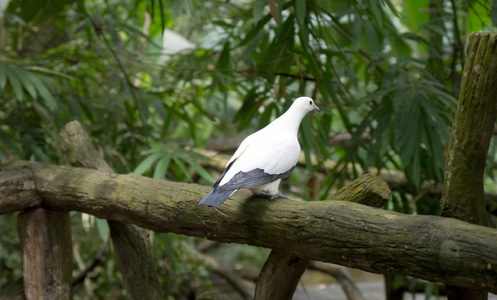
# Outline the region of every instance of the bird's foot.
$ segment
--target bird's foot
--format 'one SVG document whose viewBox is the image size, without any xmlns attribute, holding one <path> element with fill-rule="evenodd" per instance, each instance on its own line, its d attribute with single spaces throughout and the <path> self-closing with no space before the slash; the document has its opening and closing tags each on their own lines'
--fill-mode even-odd
<svg viewBox="0 0 497 300">
<path fill-rule="evenodd" d="M 282 198 L 289 199 L 288 197 L 280 192 L 277 193 L 279 194 L 273 195 L 270 197 L 270 200 L 273 200 L 277 198 Z"/>
<path fill-rule="evenodd" d="M 267 198 L 271 201 L 277 198 L 281 198 L 290 199 L 279 191 L 278 194 L 274 194 L 274 195 L 264 192 L 259 192 L 261 193 L 254 194 L 253 197 L 262 197 Z"/>
</svg>

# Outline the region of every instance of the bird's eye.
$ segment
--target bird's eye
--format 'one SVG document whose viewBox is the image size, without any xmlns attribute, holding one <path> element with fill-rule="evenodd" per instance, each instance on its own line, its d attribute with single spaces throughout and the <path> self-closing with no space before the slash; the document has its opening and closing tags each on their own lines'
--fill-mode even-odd
<svg viewBox="0 0 497 300">
<path fill-rule="evenodd" d="M 309 101 L 309 105 L 312 105 L 312 101 Z"/>
</svg>

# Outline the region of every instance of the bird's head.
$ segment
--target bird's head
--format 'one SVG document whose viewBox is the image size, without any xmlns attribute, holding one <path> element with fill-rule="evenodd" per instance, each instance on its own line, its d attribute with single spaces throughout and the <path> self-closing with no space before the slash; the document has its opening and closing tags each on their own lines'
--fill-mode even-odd
<svg viewBox="0 0 497 300">
<path fill-rule="evenodd" d="M 296 106 L 300 109 L 305 110 L 303 111 L 309 112 L 315 110 L 319 112 L 320 109 L 316 106 L 313 99 L 309 97 L 298 97 L 294 102 L 292 106 Z"/>
</svg>

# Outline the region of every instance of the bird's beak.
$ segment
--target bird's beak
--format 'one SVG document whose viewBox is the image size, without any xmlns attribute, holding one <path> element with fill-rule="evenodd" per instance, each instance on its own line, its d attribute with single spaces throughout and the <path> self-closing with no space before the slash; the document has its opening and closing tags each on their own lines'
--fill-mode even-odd
<svg viewBox="0 0 497 300">
<path fill-rule="evenodd" d="M 321 110 L 314 104 L 314 110 L 318 112 Z"/>
</svg>

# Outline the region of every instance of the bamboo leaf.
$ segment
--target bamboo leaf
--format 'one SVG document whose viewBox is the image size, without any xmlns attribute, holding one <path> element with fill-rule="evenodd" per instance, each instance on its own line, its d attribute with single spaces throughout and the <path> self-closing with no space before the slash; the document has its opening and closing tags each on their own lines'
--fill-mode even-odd
<svg viewBox="0 0 497 300">
<path fill-rule="evenodd" d="M 187 150 L 185 149 L 179 148 L 174 151 L 180 152 L 193 158 L 197 160 L 206 161 L 211 161 L 213 160 L 209 157 L 203 155 L 194 151 Z"/>
<path fill-rule="evenodd" d="M 295 2 L 295 10 L 297 21 L 300 27 L 304 27 L 305 26 L 306 10 L 306 0 L 294 0 Z"/>
<path fill-rule="evenodd" d="M 134 174 L 141 175 L 145 173 L 148 169 L 150 169 L 153 164 L 160 158 L 164 155 L 164 152 L 157 148 L 156 148 L 152 155 L 151 155 L 141 162 L 133 171 Z"/>
<path fill-rule="evenodd" d="M 164 179 L 167 172 L 171 157 L 170 153 L 166 153 L 158 162 L 155 168 L 153 178 L 158 179 Z"/>
<path fill-rule="evenodd" d="M 11 67 L 9 72 L 7 72 L 7 75 L 9 82 L 13 89 L 15 97 L 20 101 L 24 100 L 23 99 L 23 92 L 21 82 L 19 78 L 17 77 L 17 73 L 13 71 L 13 70 Z"/>
<path fill-rule="evenodd" d="M 185 155 L 181 155 L 180 157 L 194 169 L 200 176 L 211 184 L 213 184 L 216 182 L 215 181 L 211 175 L 201 166 L 198 164 L 193 160 L 192 159 Z"/>
<path fill-rule="evenodd" d="M 20 68 L 16 68 L 11 70 L 17 74 L 17 76 L 20 80 L 24 89 L 28 92 L 32 99 L 36 100 L 37 94 L 35 87 L 32 81 L 32 77 L 36 77 L 29 72 L 25 71 Z"/>
<path fill-rule="evenodd" d="M 46 106 L 51 110 L 56 110 L 57 106 L 56 102 L 52 95 L 45 85 L 38 77 L 33 75 L 31 78 L 31 80 L 33 84 L 36 88 L 40 95 L 43 99 Z"/>
<path fill-rule="evenodd" d="M 196 17 L 194 4 L 193 3 L 191 0 L 180 0 L 182 6 L 185 11 L 191 19 L 195 22 L 196 22 L 195 17 Z"/>
<path fill-rule="evenodd" d="M 497 0 L 492 0 L 491 10 L 490 17 L 491 15 L 492 24 L 495 28 L 497 25 Z"/>
<path fill-rule="evenodd" d="M 8 64 L 5 62 L 0 61 L 0 90 L 4 90 L 5 87 L 7 82 Z"/>
<path fill-rule="evenodd" d="M 124 28 L 129 32 L 133 34 L 137 35 L 145 39 L 152 45 L 157 48 L 162 49 L 162 46 L 154 42 L 150 37 L 146 35 L 140 30 L 123 22 L 117 22 L 117 26 L 118 25 L 122 28 Z M 158 0 L 160 1 L 162 0 Z"/>
<path fill-rule="evenodd" d="M 158 0 L 160 13 L 161 25 L 162 34 L 161 37 L 165 36 L 164 35 L 165 27 L 165 14 L 162 0 Z M 151 0 L 153 1 L 155 0 Z"/>
<path fill-rule="evenodd" d="M 179 157 L 173 156 L 172 157 L 173 159 L 176 164 L 180 169 L 183 175 L 191 182 L 193 181 L 190 175 L 188 170 L 183 162 Z"/>
<path fill-rule="evenodd" d="M 313 171 L 313 166 L 311 161 L 311 157 L 312 139 L 313 141 L 312 134 L 312 127 L 309 118 L 304 118 L 302 121 L 300 128 L 302 140 L 302 147 L 304 152 L 307 170 L 312 173 Z"/>
<path fill-rule="evenodd" d="M 254 17 L 254 21 L 257 22 L 260 20 L 265 6 L 266 4 L 266 0 L 255 0 L 254 3 L 254 13 L 253 11 Z"/>
<path fill-rule="evenodd" d="M 256 86 L 249 91 L 243 101 L 243 105 L 238 111 L 233 118 L 233 123 L 239 123 L 238 127 L 238 131 L 246 127 L 253 119 L 257 112 L 260 105 L 262 101 L 258 101 L 256 92 L 257 88 Z"/>
<path fill-rule="evenodd" d="M 277 6 L 277 14 L 278 18 L 277 19 L 277 23 L 280 24 L 283 22 L 282 13 L 284 4 L 284 0 L 276 0 Z"/>
<path fill-rule="evenodd" d="M 104 219 L 102 219 L 96 218 L 96 227 L 100 237 L 101 237 L 104 242 L 105 242 L 109 239 L 110 235 L 110 231 L 106 220 Z"/>
</svg>

